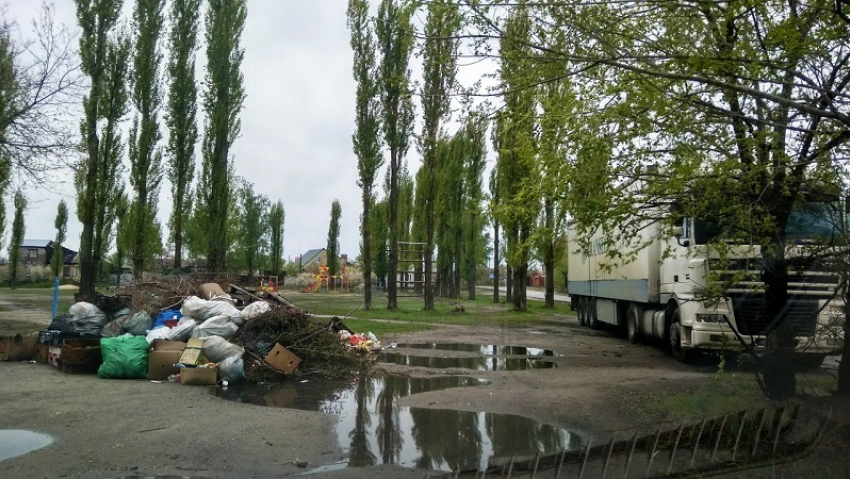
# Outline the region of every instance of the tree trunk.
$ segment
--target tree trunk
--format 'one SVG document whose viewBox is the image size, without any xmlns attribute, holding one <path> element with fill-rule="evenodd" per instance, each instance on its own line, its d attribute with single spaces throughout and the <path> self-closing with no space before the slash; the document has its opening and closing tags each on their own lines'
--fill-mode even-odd
<svg viewBox="0 0 850 479">
<path fill-rule="evenodd" d="M 544 261 L 545 283 L 545 308 L 554 308 L 555 272 L 555 263 L 554 258 L 552 258 L 545 262 Z"/>
<path fill-rule="evenodd" d="M 527 310 L 526 299 L 527 264 L 524 264 L 513 270 L 514 285 L 512 298 L 514 307 L 514 310 L 523 312 Z"/>
<path fill-rule="evenodd" d="M 399 160 L 397 151 L 391 151 L 390 172 L 390 186 L 389 205 L 390 209 L 389 228 L 389 236 L 388 279 L 387 298 L 388 296 L 387 310 L 393 310 L 397 309 L 397 282 L 398 260 L 398 180 Z"/>
<path fill-rule="evenodd" d="M 776 328 L 767 337 L 767 351 L 761 356 L 758 373 L 762 376 L 764 392 L 768 398 L 779 400 L 787 399 L 794 396 L 796 392 L 796 378 L 794 370 L 794 355 L 796 328 L 792 321 L 783 314 L 788 300 L 788 277 L 783 246 L 777 246 L 774 254 L 765 254 L 763 276 L 765 284 L 765 306 L 767 317 L 779 322 Z"/>
<path fill-rule="evenodd" d="M 513 272 L 510 264 L 506 262 L 506 301 L 512 300 L 513 296 Z"/>
<path fill-rule="evenodd" d="M 364 183 L 362 190 L 362 195 L 363 211 L 361 219 L 361 230 L 362 244 L 361 249 L 362 253 L 363 279 L 364 310 L 372 310 L 372 288 L 371 281 L 372 269 L 371 246 L 370 217 L 371 192 L 369 186 Z"/>
<path fill-rule="evenodd" d="M 493 273 L 493 303 L 500 303 L 500 269 L 499 246 L 499 223 L 494 221 L 494 258 L 492 275 Z"/>
<path fill-rule="evenodd" d="M 183 215 L 179 213 L 176 213 L 175 220 L 174 245 L 175 243 L 174 269 L 177 270 L 181 269 L 182 265 L 182 221 Z M 179 208 L 182 208 L 182 201 L 178 201 L 174 204 Z"/>
<path fill-rule="evenodd" d="M 545 283 L 545 308 L 554 308 L 554 280 L 555 276 L 554 271 L 555 260 L 554 255 L 554 209 L 551 198 L 547 197 L 544 202 L 545 218 L 545 226 L 547 233 L 546 243 L 544 249 L 544 257 L 543 261 L 544 265 Z"/>
</svg>

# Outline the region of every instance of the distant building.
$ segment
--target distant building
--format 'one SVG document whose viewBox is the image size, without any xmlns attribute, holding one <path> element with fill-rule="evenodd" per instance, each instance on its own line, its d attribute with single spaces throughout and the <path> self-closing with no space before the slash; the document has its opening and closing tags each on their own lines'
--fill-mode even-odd
<svg viewBox="0 0 850 479">
<path fill-rule="evenodd" d="M 21 262 L 24 267 L 31 266 L 35 266 L 42 267 L 50 265 L 54 254 L 54 242 L 51 240 L 25 239 L 19 248 Z M 75 279 L 79 278 L 79 261 L 78 252 L 62 246 L 63 264 L 62 278 Z"/>
<path fill-rule="evenodd" d="M 295 258 L 294 262 L 300 265 L 301 272 L 316 269 L 321 265 L 327 264 L 327 251 L 324 247 L 319 249 L 311 249 L 299 257 Z M 352 266 L 352 263 L 348 261 L 348 254 L 343 254 L 339 256 L 340 265 Z"/>
</svg>

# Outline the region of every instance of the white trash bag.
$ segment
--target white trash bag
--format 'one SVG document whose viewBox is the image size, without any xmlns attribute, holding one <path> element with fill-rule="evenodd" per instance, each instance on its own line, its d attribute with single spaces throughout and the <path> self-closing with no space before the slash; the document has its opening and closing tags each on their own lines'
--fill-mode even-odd
<svg viewBox="0 0 850 479">
<path fill-rule="evenodd" d="M 202 349 L 203 356 L 209 361 L 218 363 L 230 357 L 235 356 L 241 358 L 244 353 L 244 349 L 227 341 L 226 339 L 218 336 L 205 337 Z"/>
<path fill-rule="evenodd" d="M 228 316 L 223 315 L 221 316 L 216 316 L 206 320 L 193 330 L 191 336 L 193 338 L 203 338 L 211 336 L 219 336 L 227 339 L 233 336 L 238 331 L 238 326 L 232 322 Z"/>
<path fill-rule="evenodd" d="M 268 312 L 272 309 L 268 302 L 262 301 L 255 301 L 244 308 L 241 313 L 243 319 L 248 320 L 252 319 Z"/>
</svg>

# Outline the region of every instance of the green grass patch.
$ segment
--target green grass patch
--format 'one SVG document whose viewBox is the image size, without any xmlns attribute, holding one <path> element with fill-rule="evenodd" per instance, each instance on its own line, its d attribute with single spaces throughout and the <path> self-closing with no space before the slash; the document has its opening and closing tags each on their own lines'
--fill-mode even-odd
<svg viewBox="0 0 850 479">
<path fill-rule="evenodd" d="M 356 319 L 350 318 L 345 321 L 345 325 L 355 332 L 366 332 L 370 331 L 374 334 L 381 340 L 382 336 L 388 334 L 395 334 L 419 332 L 434 329 L 432 326 L 422 323 L 377 321 L 366 319 Z"/>
<path fill-rule="evenodd" d="M 565 315 L 571 314 L 567 304 L 557 303 L 555 308 L 547 309 L 542 301 L 528 301 L 528 312 L 514 312 L 512 305 L 503 303 L 493 304 L 492 297 L 479 294 L 475 300 L 435 298 L 435 306 L 433 311 L 423 311 L 423 299 L 419 297 L 401 297 L 397 298 L 398 308 L 394 310 L 386 310 L 386 294 L 377 294 L 373 296 L 373 310 L 367 311 L 362 309 L 363 301 L 359 295 L 335 293 L 288 293 L 287 298 L 299 307 L 313 314 L 345 316 L 350 314 L 352 318 L 365 319 L 385 319 L 429 324 L 478 325 L 509 327 L 526 327 L 564 319 Z"/>
<path fill-rule="evenodd" d="M 749 410 L 767 406 L 769 402 L 764 398 L 761 391 L 751 375 L 745 375 L 724 373 L 716 376 L 695 387 L 672 392 L 654 395 L 646 401 L 645 407 L 668 420 L 681 421 L 687 421 L 697 417 L 714 417 L 733 412 Z"/>
</svg>

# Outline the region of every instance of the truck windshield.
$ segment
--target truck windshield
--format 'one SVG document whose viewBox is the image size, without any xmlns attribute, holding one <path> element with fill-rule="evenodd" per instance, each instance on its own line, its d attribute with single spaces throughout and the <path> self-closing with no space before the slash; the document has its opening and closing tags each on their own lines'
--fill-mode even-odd
<svg viewBox="0 0 850 479">
<path fill-rule="evenodd" d="M 785 229 L 788 241 L 796 243 L 823 242 L 829 243 L 835 241 L 837 236 L 843 233 L 844 229 L 841 205 L 837 202 L 801 202 L 796 204 L 790 215 Z M 738 226 L 737 222 L 724 218 L 696 218 L 694 222 L 694 244 L 707 244 L 719 238 L 735 241 L 742 241 L 747 242 L 748 235 L 746 231 Z"/>
<path fill-rule="evenodd" d="M 796 204 L 788 220 L 785 231 L 789 241 L 800 242 L 832 242 L 836 236 L 841 234 L 844 230 L 843 225 L 842 210 L 838 202 L 809 202 Z"/>
</svg>

